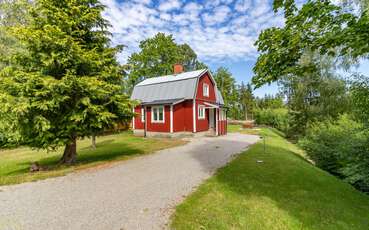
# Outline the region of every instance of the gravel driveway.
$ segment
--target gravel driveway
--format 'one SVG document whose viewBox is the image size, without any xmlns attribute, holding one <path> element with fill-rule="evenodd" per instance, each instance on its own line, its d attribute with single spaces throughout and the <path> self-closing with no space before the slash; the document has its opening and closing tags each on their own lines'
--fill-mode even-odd
<svg viewBox="0 0 369 230">
<path fill-rule="evenodd" d="M 160 151 L 154 154 L 144 156 L 121 162 L 111 167 L 103 169 L 82 171 L 61 177 L 17 185 L 0 187 L 0 230 L 7 229 L 46 229 L 50 230 L 57 229 L 95 229 L 99 230 L 142 229 L 165 229 L 174 207 L 197 186 L 205 179 L 212 175 L 216 169 L 224 165 L 236 154 L 258 140 L 257 136 L 237 134 L 228 134 L 227 136 L 217 137 L 203 137 L 191 139 L 191 142 L 185 145 Z"/>
</svg>

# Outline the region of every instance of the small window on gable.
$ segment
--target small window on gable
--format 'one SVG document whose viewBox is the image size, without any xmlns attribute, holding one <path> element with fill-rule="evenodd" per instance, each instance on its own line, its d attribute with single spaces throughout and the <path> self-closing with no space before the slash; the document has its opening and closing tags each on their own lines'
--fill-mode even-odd
<svg viewBox="0 0 369 230">
<path fill-rule="evenodd" d="M 208 97 L 209 97 L 209 85 L 205 83 L 203 85 L 203 96 Z"/>
<path fill-rule="evenodd" d="M 164 106 L 153 106 L 151 112 L 152 112 L 151 117 L 152 122 L 155 123 L 164 123 Z"/>
<path fill-rule="evenodd" d="M 198 119 L 205 119 L 205 107 L 201 105 L 199 105 L 198 108 Z"/>
<path fill-rule="evenodd" d="M 145 120 L 145 112 L 144 108 L 141 108 L 141 122 L 144 122 Z"/>
</svg>

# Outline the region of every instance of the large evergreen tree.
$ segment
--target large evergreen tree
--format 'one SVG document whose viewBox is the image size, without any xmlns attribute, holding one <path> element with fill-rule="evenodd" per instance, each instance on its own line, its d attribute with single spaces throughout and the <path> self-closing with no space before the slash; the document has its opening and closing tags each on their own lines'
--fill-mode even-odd
<svg viewBox="0 0 369 230">
<path fill-rule="evenodd" d="M 253 90 L 251 84 L 249 83 L 246 85 L 242 82 L 238 89 L 239 93 L 239 101 L 241 109 L 242 115 L 244 115 L 240 118 L 247 120 L 251 118 L 247 116 L 250 114 L 253 115 L 254 103 L 254 99 Z"/>
<path fill-rule="evenodd" d="M 122 70 L 115 57 L 120 48 L 109 48 L 108 22 L 102 18 L 101 13 L 104 8 L 98 0 L 58 0 L 37 0 L 32 2 L 28 12 L 30 13 L 29 21 L 24 25 L 12 25 L 7 28 L 11 33 L 22 45 L 26 52 L 11 53 L 10 63 L 0 71 L 0 100 L 2 104 L 0 114 L 11 114 L 18 126 L 24 142 L 32 147 L 54 149 L 62 145 L 66 146 L 61 163 L 73 163 L 76 159 L 76 140 L 90 135 L 97 130 L 102 130 L 106 127 L 114 126 L 114 122 L 131 119 L 132 115 L 131 103 L 126 95 L 122 94 L 121 86 Z"/>
</svg>

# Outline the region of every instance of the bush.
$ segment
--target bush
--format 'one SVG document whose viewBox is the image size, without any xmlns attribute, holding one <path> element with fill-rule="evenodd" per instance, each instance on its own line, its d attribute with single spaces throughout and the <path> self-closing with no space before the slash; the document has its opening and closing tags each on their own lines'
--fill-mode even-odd
<svg viewBox="0 0 369 230">
<path fill-rule="evenodd" d="M 280 108 L 278 109 L 265 109 L 257 110 L 255 113 L 255 122 L 259 125 L 267 125 L 275 128 L 285 133 L 288 131 L 288 126 L 289 128 L 288 121 L 288 110 L 284 108 Z"/>
<path fill-rule="evenodd" d="M 369 193 L 369 130 L 362 124 L 353 120 L 347 115 L 341 115 L 337 121 L 328 121 L 315 123 L 308 128 L 306 136 L 299 141 L 299 145 L 305 150 L 307 154 L 315 163 L 319 167 L 343 179 L 364 192 Z"/>
</svg>

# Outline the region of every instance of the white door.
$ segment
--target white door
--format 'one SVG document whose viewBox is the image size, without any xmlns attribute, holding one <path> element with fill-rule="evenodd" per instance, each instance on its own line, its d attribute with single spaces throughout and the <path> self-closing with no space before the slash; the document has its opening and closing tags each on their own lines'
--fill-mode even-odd
<svg viewBox="0 0 369 230">
<path fill-rule="evenodd" d="M 216 109 L 209 109 L 209 129 L 214 129 L 215 125 L 215 115 L 214 110 Z"/>
</svg>

